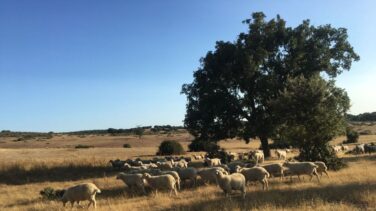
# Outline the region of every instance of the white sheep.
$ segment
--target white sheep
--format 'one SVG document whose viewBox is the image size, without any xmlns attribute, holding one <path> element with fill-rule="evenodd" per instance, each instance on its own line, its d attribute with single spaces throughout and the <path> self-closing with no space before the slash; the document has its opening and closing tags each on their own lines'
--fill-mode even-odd
<svg viewBox="0 0 376 211">
<path fill-rule="evenodd" d="M 203 158 L 203 156 L 201 155 L 193 155 L 194 159 L 197 160 L 202 160 Z"/>
<path fill-rule="evenodd" d="M 234 190 L 240 190 L 242 194 L 243 199 L 245 198 L 246 192 L 246 181 L 244 175 L 239 173 L 234 173 L 230 175 L 224 175 L 222 171 L 218 171 L 217 169 L 216 174 L 218 183 L 220 187 L 224 192 L 226 197 L 233 192 L 231 191 Z"/>
<path fill-rule="evenodd" d="M 171 197 L 173 190 L 176 196 L 177 194 L 177 186 L 176 181 L 173 176 L 169 175 L 170 174 L 165 175 L 151 176 L 150 174 L 146 173 L 142 175 L 144 176 L 143 177 L 147 182 L 147 183 L 151 188 L 155 190 L 155 195 L 157 195 L 157 191 L 160 190 L 166 189 L 170 191 L 170 195 Z"/>
<path fill-rule="evenodd" d="M 120 179 L 121 180 L 131 189 L 135 187 L 136 188 L 140 190 L 145 194 L 146 194 L 144 186 L 143 175 L 141 174 L 129 174 L 121 173 L 117 175 L 116 179 Z"/>
<path fill-rule="evenodd" d="M 349 151 L 349 146 L 345 145 L 341 145 L 341 149 L 344 153 L 345 152 Z"/>
<path fill-rule="evenodd" d="M 179 175 L 178 172 L 174 171 L 160 171 L 159 175 L 169 175 L 173 176 L 176 181 L 176 185 L 178 190 L 180 190 L 180 186 L 181 180 Z"/>
<path fill-rule="evenodd" d="M 130 164 L 126 163 L 124 165 L 124 170 L 128 171 L 141 170 L 147 169 L 146 167 L 142 166 L 131 166 Z"/>
<path fill-rule="evenodd" d="M 276 150 L 275 152 L 279 160 L 286 160 L 287 158 L 287 152 L 284 150 Z"/>
<path fill-rule="evenodd" d="M 157 164 L 156 164 L 158 167 L 159 168 L 162 170 L 171 170 L 173 167 L 173 163 L 171 161 L 167 161 L 165 162 L 157 162 Z"/>
<path fill-rule="evenodd" d="M 188 162 L 186 160 L 182 159 L 179 161 L 174 163 L 175 168 L 176 167 L 183 168 L 187 168 L 188 166 Z"/>
<path fill-rule="evenodd" d="M 182 168 L 174 168 L 175 171 L 177 171 L 182 182 L 183 181 L 188 180 L 192 181 L 194 187 L 196 184 L 196 182 L 198 173 L 197 169 L 192 167 L 187 167 L 189 168 L 180 169 Z"/>
<path fill-rule="evenodd" d="M 228 174 L 227 173 L 222 167 L 212 167 L 210 168 L 205 168 L 198 171 L 198 173 L 197 173 L 204 182 L 205 183 L 213 183 L 218 184 L 217 182 L 216 171 L 220 171 L 224 173 L 224 174 Z"/>
<path fill-rule="evenodd" d="M 282 164 L 280 163 L 275 163 L 271 164 L 264 165 L 260 166 L 267 170 L 270 175 L 274 177 L 280 176 L 280 180 L 282 180 L 284 176 L 284 168 Z"/>
<path fill-rule="evenodd" d="M 219 158 L 215 158 L 209 159 L 211 158 L 207 158 L 205 159 L 205 163 L 206 163 L 208 167 L 213 167 L 222 165 L 221 164 L 221 160 Z"/>
<path fill-rule="evenodd" d="M 292 175 L 297 175 L 300 181 L 300 175 L 309 175 L 310 177 L 310 179 L 311 181 L 314 174 L 316 176 L 318 181 L 320 181 L 318 176 L 317 171 L 318 166 L 312 162 L 290 162 L 286 161 L 283 165 L 285 167 L 287 167 L 286 171 L 291 175 L 290 179 L 291 177 L 292 179 Z"/>
<path fill-rule="evenodd" d="M 364 148 L 365 144 L 358 144 L 360 145 L 356 145 L 354 149 L 354 152 L 360 154 L 364 154 L 365 152 L 365 146 Z"/>
<path fill-rule="evenodd" d="M 319 167 L 316 169 L 317 173 L 321 174 L 320 175 L 321 177 L 323 172 L 324 173 L 329 177 L 327 170 L 328 169 L 325 163 L 321 161 L 317 161 L 313 163 Z"/>
<path fill-rule="evenodd" d="M 264 153 L 262 151 L 258 150 L 250 152 L 250 157 L 252 157 L 256 162 L 256 164 L 261 163 L 265 162 L 264 161 Z"/>
<path fill-rule="evenodd" d="M 64 208 L 66 204 L 69 200 L 73 208 L 74 202 L 80 203 L 78 202 L 88 200 L 89 202 L 88 206 L 89 208 L 92 203 L 95 208 L 96 206 L 96 202 L 95 197 L 96 193 L 101 193 L 100 189 L 94 184 L 92 183 L 83 183 L 66 189 L 61 199 L 63 203 Z"/>
<path fill-rule="evenodd" d="M 238 168 L 238 172 L 244 175 L 246 180 L 246 182 L 252 182 L 256 181 L 260 182 L 263 186 L 263 190 L 268 189 L 268 177 L 270 177 L 270 175 L 267 170 L 261 167 L 243 168 L 242 169 L 239 165 Z"/>
<path fill-rule="evenodd" d="M 332 146 L 332 147 L 334 151 L 334 152 L 339 153 L 337 152 L 341 152 L 342 148 L 341 146 L 335 145 L 336 146 Z"/>
</svg>

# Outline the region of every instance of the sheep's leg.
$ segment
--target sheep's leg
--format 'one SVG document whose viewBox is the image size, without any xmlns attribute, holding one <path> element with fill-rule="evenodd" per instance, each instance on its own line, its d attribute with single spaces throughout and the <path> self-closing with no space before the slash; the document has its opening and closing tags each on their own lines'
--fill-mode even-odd
<svg viewBox="0 0 376 211">
<path fill-rule="evenodd" d="M 176 187 L 174 189 L 175 196 L 177 196 L 178 195 Z"/>
<path fill-rule="evenodd" d="M 266 181 L 262 180 L 259 182 L 262 184 L 263 188 L 264 191 L 265 189 L 265 182 Z"/>
<path fill-rule="evenodd" d="M 268 190 L 268 181 L 265 177 L 262 181 L 263 185 L 263 190 Z"/>
<path fill-rule="evenodd" d="M 89 200 L 89 203 L 87 207 L 88 209 L 92 203 L 92 200 Z"/>
<path fill-rule="evenodd" d="M 74 203 L 76 201 L 70 201 L 71 205 L 72 209 L 74 205 Z"/>
<path fill-rule="evenodd" d="M 315 169 L 314 173 L 316 176 L 319 183 L 320 181 L 319 177 L 316 171 Z"/>
<path fill-rule="evenodd" d="M 328 176 L 326 177 L 330 178 L 327 171 L 325 170 L 324 173 Z"/>
<path fill-rule="evenodd" d="M 246 187 L 242 188 L 242 198 L 245 199 L 246 192 L 245 188 Z"/>
<path fill-rule="evenodd" d="M 301 180 L 300 175 L 298 173 L 298 178 L 300 182 Z"/>
</svg>

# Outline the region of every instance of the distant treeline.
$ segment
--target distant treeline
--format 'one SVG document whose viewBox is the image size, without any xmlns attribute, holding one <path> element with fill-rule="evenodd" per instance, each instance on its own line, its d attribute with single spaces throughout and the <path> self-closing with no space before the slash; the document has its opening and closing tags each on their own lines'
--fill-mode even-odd
<svg viewBox="0 0 376 211">
<path fill-rule="evenodd" d="M 156 125 L 154 126 L 145 126 L 126 129 L 117 129 L 113 128 L 93 130 L 88 130 L 68 132 L 62 132 L 57 134 L 80 135 L 102 135 L 109 134 L 116 135 L 120 134 L 129 135 L 133 134 L 138 135 L 152 133 L 169 133 L 176 132 L 180 129 L 186 129 L 182 126 L 160 125 Z M 48 132 L 44 133 L 38 132 L 22 132 L 6 130 L 2 130 L 0 133 L 0 137 L 17 137 L 19 136 L 31 138 L 32 137 L 43 137 L 50 138 L 55 132 Z"/>
<path fill-rule="evenodd" d="M 144 133 L 150 132 L 154 133 L 161 132 L 171 132 L 176 131 L 180 129 L 184 129 L 184 127 L 182 126 L 161 125 L 156 125 L 154 126 L 145 126 L 132 128 L 124 129 L 120 128 L 118 129 L 114 128 L 110 128 L 103 130 L 91 130 L 77 131 L 65 133 L 66 134 L 82 135 L 95 134 L 135 134 L 139 135 L 141 132 Z"/>
<path fill-rule="evenodd" d="M 347 119 L 350 121 L 356 121 L 365 122 L 372 121 L 376 121 L 376 112 L 371 112 L 373 113 L 365 112 L 367 113 L 362 113 L 357 115 L 347 114 Z"/>
</svg>

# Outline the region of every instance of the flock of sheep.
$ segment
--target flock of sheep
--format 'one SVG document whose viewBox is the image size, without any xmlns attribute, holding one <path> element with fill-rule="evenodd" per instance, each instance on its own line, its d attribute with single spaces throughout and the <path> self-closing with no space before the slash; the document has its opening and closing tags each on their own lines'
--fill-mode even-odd
<svg viewBox="0 0 376 211">
<path fill-rule="evenodd" d="M 376 152 L 376 144 L 374 143 L 369 143 L 367 144 L 360 144 L 354 145 L 356 146 L 351 149 L 348 145 L 342 145 L 344 144 L 338 145 L 336 145 L 332 146 L 333 150 L 337 153 L 341 152 L 346 153 L 358 154 L 371 153 Z"/>
<path fill-rule="evenodd" d="M 222 164 L 221 159 L 215 158 L 211 159 L 202 155 L 193 155 L 194 163 L 191 157 L 175 157 L 155 158 L 151 160 L 143 160 L 139 159 L 133 160 L 109 160 L 114 169 L 122 171 L 115 178 L 122 181 L 133 191 L 140 194 L 146 194 L 146 188 L 151 189 L 156 195 L 158 191 L 169 191 L 170 197 L 172 194 L 177 195 L 182 186 L 196 186 L 198 178 L 203 183 L 213 183 L 223 190 L 224 194 L 228 196 L 234 191 L 240 191 L 243 198 L 246 196 L 246 185 L 250 182 L 258 182 L 262 184 L 264 190 L 268 190 L 268 181 L 270 177 L 280 177 L 281 182 L 285 176 L 298 176 L 299 180 L 301 175 L 309 175 L 311 180 L 315 175 L 319 182 L 319 174 L 325 173 L 329 177 L 325 163 L 321 162 L 297 162 L 285 161 L 290 150 L 276 150 L 275 153 L 281 161 L 276 163 L 268 164 L 262 164 L 264 160 L 264 155 L 262 151 L 256 150 L 249 153 L 228 153 L 234 160 L 226 164 Z M 78 203 L 85 200 L 90 201 L 89 206 L 92 204 L 96 207 L 95 195 L 101 192 L 98 187 L 91 183 L 86 183 L 65 189 L 62 198 L 63 205 L 70 201 L 72 207 L 76 201 Z M 200 167 L 192 167 L 196 164 L 200 164 Z"/>
</svg>

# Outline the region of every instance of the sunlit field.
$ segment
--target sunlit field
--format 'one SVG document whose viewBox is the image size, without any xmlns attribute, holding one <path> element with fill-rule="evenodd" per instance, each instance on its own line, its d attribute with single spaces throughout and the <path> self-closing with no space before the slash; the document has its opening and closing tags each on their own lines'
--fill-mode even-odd
<svg viewBox="0 0 376 211">
<path fill-rule="evenodd" d="M 156 196 L 150 193 L 146 196 L 142 196 L 129 190 L 121 181 L 115 179 L 117 172 L 108 163 L 109 159 L 142 157 L 146 158 L 154 156 L 161 141 L 168 139 L 180 141 L 186 149 L 191 138 L 187 133 L 165 135 L 146 135 L 140 138 L 133 136 L 87 136 L 83 137 L 71 136 L 56 136 L 43 142 L 49 142 L 48 147 L 40 147 L 41 143 L 37 141 L 15 142 L 8 138 L 2 140 L 0 152 L 0 210 L 63 210 L 62 202 L 56 201 L 50 201 L 42 199 L 38 192 L 47 187 L 59 189 L 84 182 L 94 182 L 103 192 L 97 195 L 97 210 L 251 210 L 305 210 L 309 209 L 326 210 L 374 210 L 376 206 L 376 154 L 368 155 L 351 155 L 339 154 L 348 163 L 348 167 L 337 172 L 329 172 L 330 178 L 323 176 L 320 183 L 316 180 L 309 181 L 308 177 L 299 183 L 298 178 L 286 179 L 282 182 L 275 178 L 270 179 L 270 189 L 264 192 L 260 184 L 252 184 L 248 186 L 246 200 L 242 200 L 239 194 L 235 193 L 231 198 L 225 198 L 221 190 L 213 185 L 199 185 L 193 189 L 189 183 L 184 185 L 178 196 L 169 197 L 168 193 L 160 193 Z M 240 140 L 225 140 L 220 142 L 221 147 L 234 152 L 248 151 L 259 147 L 259 140 L 254 140 L 249 145 Z M 368 143 L 376 140 L 376 135 L 360 136 L 360 143 Z M 78 144 L 87 144 L 95 147 L 80 150 L 73 147 Z M 123 143 L 129 143 L 133 148 L 122 148 Z M 344 140 L 344 137 L 339 137 L 332 142 L 337 143 Z M 266 163 L 278 162 L 274 156 Z M 76 206 L 71 210 L 82 210 L 81 206 Z M 296 155 L 296 150 L 289 157 Z M 187 156 L 198 153 L 188 153 Z M 80 204 L 86 205 L 87 201 Z M 202 161 L 194 161 L 198 164 Z M 71 209 L 69 204 L 67 209 Z"/>
</svg>

